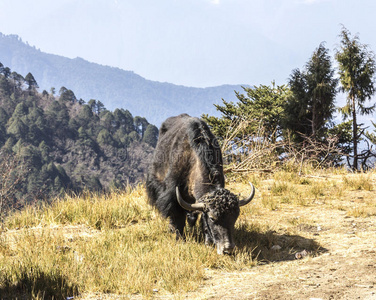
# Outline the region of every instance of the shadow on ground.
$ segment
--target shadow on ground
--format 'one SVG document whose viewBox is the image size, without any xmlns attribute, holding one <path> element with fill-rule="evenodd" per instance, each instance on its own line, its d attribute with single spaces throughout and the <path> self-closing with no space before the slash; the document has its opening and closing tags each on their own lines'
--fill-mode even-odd
<svg viewBox="0 0 376 300">
<path fill-rule="evenodd" d="M 260 231 L 252 230 L 240 226 L 240 228 L 235 229 L 235 239 L 237 247 L 241 252 L 252 252 L 252 257 L 262 263 L 285 261 L 301 259 L 307 256 L 317 256 L 328 251 L 326 248 L 321 247 L 319 243 L 312 239 L 297 235 L 284 234 L 280 234 L 274 231 L 258 232 Z"/>
<path fill-rule="evenodd" d="M 33 269 L 19 273 L 19 279 L 14 281 L 11 278 L 3 280 L 6 282 L 0 282 L 0 299 L 66 299 L 73 296 L 78 295 L 78 286 L 70 283 L 68 281 L 65 277 L 59 274 L 47 274 L 42 271 Z"/>
<path fill-rule="evenodd" d="M 234 229 L 234 239 L 236 246 L 235 254 L 240 253 L 247 255 L 260 263 L 265 263 L 287 261 L 304 258 L 309 256 L 312 257 L 318 256 L 328 251 L 328 250 L 324 248 L 315 240 L 298 235 L 282 234 L 270 230 L 263 232 L 259 228 L 254 228 L 248 224 L 242 224 Z M 196 226 L 192 227 L 186 226 L 185 233 L 192 236 L 195 241 L 199 243 L 204 243 L 203 232 L 202 234 L 201 226 Z"/>
</svg>

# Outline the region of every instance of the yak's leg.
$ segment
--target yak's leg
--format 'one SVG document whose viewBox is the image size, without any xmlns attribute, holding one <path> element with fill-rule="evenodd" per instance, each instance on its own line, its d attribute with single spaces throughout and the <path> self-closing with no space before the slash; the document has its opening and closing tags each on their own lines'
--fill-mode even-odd
<svg viewBox="0 0 376 300">
<path fill-rule="evenodd" d="M 178 216 L 171 216 L 170 218 L 170 222 L 169 227 L 171 232 L 176 233 L 176 238 L 177 240 L 183 238 L 184 238 L 184 228 L 186 219 L 185 215 L 182 215 Z"/>
<path fill-rule="evenodd" d="M 205 238 L 205 243 L 206 245 L 210 245 L 214 243 L 212 235 L 209 227 L 205 218 L 206 217 L 202 217 L 201 220 L 202 230 L 204 234 Z"/>
<path fill-rule="evenodd" d="M 199 213 L 197 212 L 187 212 L 187 220 L 188 224 L 190 227 L 194 227 L 196 223 Z"/>
</svg>

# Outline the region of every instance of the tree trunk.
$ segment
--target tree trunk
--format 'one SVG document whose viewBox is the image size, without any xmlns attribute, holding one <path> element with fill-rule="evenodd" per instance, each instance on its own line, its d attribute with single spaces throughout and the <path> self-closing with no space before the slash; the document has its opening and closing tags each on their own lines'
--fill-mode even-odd
<svg viewBox="0 0 376 300">
<path fill-rule="evenodd" d="M 357 146 L 358 140 L 357 131 L 357 120 L 355 100 L 355 96 L 352 96 L 352 104 L 353 122 L 353 152 L 354 156 L 353 165 L 353 170 L 356 171 L 358 170 L 358 155 Z"/>
<path fill-rule="evenodd" d="M 316 100 L 314 97 L 312 105 L 312 135 L 314 139 L 315 141 L 316 139 L 316 130 L 317 126 L 316 121 Z"/>
</svg>

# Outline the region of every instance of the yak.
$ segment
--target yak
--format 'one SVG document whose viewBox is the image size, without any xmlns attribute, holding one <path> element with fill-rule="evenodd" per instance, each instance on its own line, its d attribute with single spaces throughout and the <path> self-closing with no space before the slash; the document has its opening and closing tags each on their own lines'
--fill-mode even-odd
<svg viewBox="0 0 376 300">
<path fill-rule="evenodd" d="M 251 183 L 252 191 L 249 197 L 242 200 L 225 188 L 225 179 L 223 169 L 223 161 L 219 143 L 205 122 L 198 118 L 184 114 L 177 116 L 171 117 L 164 121 L 159 130 L 159 135 L 153 158 L 148 170 L 146 185 L 147 193 L 150 204 L 158 209 L 163 217 L 169 218 L 171 231 L 175 232 L 177 239 L 182 238 L 186 220 L 191 227 L 196 223 L 197 217 L 201 212 L 201 222 L 206 244 L 216 244 L 217 254 L 231 254 L 235 246 L 233 239 L 234 226 L 240 211 L 239 207 L 247 204 L 254 198 L 255 188 Z"/>
</svg>

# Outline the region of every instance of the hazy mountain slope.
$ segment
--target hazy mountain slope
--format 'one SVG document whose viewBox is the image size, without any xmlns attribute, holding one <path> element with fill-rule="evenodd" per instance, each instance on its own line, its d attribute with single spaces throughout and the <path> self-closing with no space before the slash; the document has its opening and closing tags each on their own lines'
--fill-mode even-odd
<svg viewBox="0 0 376 300">
<path fill-rule="evenodd" d="M 179 114 L 184 112 L 199 117 L 202 113 L 217 114 L 213 103 L 221 103 L 221 99 L 236 100 L 234 90 L 241 91 L 241 86 L 228 85 L 206 88 L 194 88 L 147 80 L 133 72 L 88 62 L 81 58 L 71 59 L 60 56 L 44 53 L 22 41 L 18 36 L 12 35 L 8 36 L 0 34 L 0 62 L 24 76 L 29 72 L 33 74 L 40 87 L 40 92 L 45 88 L 48 92 L 51 87 L 55 87 L 57 92 L 63 86 L 74 91 L 77 97 L 87 101 L 94 99 L 102 101 L 108 109 L 123 108 L 128 109 L 134 115 L 140 115 L 144 117 L 150 122 L 159 126 L 162 121 L 169 116 Z"/>
</svg>

